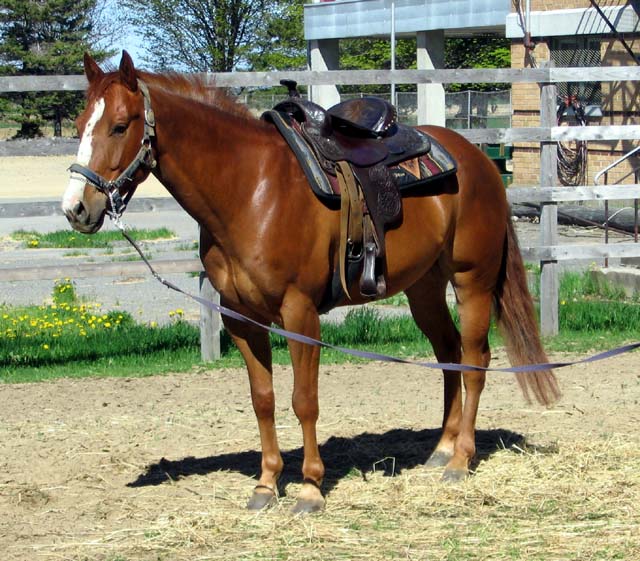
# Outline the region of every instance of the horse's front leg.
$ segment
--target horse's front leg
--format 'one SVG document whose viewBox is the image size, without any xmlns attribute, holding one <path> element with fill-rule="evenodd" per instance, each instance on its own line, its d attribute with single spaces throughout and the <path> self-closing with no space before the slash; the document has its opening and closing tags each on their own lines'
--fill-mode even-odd
<svg viewBox="0 0 640 561">
<path fill-rule="evenodd" d="M 293 409 L 301 424 L 303 436 L 304 456 L 302 469 L 303 485 L 296 504 L 293 509 L 293 513 L 307 513 L 323 510 L 325 501 L 321 491 L 321 486 L 324 476 L 324 465 L 320 456 L 317 440 L 316 425 L 319 413 L 318 394 L 318 375 L 320 352 L 319 347 L 288 340 L 288 344 L 294 372 L 294 383 L 292 399 Z M 289 300 L 283 314 L 285 329 L 318 339 L 320 336 L 320 323 L 317 311 L 311 302 L 301 295 L 295 301 Z"/>
<path fill-rule="evenodd" d="M 248 370 L 252 402 L 258 424 L 262 451 L 261 472 L 259 481 L 246 507 L 251 510 L 260 510 L 275 503 L 277 495 L 277 485 L 278 479 L 283 469 L 283 462 L 278 444 L 275 423 L 275 398 L 273 389 L 271 348 L 268 333 L 262 330 L 228 318 L 224 318 L 224 324 L 244 358 Z"/>
</svg>

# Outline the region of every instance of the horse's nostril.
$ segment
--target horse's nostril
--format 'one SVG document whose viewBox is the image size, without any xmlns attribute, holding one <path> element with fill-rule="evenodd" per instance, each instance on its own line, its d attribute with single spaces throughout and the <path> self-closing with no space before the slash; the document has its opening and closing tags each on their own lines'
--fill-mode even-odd
<svg viewBox="0 0 640 561">
<path fill-rule="evenodd" d="M 81 219 L 86 212 L 85 208 L 82 202 L 78 201 L 76 205 L 74 206 L 72 211 L 74 215 L 75 215 L 77 219 Z"/>
</svg>

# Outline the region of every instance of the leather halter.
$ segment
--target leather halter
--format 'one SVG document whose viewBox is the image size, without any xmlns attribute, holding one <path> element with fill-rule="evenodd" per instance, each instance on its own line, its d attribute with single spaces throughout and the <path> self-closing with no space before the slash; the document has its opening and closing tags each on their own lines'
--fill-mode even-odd
<svg viewBox="0 0 640 561">
<path fill-rule="evenodd" d="M 132 180 L 133 176 L 138 170 L 142 166 L 152 169 L 157 165 L 153 153 L 150 139 L 155 136 L 155 116 L 151 105 L 148 87 L 142 80 L 138 80 L 138 86 L 142 94 L 144 102 L 144 131 L 140 148 L 134 159 L 124 171 L 115 180 L 108 180 L 82 164 L 75 163 L 70 166 L 69 172 L 81 175 L 86 181 L 108 197 L 111 207 L 107 212 L 111 218 L 118 219 L 124 212 L 133 192 L 126 193 L 124 201 L 119 191 L 125 183 Z"/>
</svg>

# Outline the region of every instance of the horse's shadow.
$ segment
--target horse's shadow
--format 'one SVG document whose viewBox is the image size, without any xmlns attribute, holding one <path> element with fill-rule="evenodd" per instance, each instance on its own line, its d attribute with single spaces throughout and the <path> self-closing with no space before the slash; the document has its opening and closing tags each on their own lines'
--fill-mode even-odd
<svg viewBox="0 0 640 561">
<path fill-rule="evenodd" d="M 368 473 L 376 471 L 392 476 L 425 463 L 437 444 L 441 431 L 434 429 L 417 430 L 409 429 L 394 429 L 381 434 L 363 433 L 353 437 L 332 437 L 320 446 L 320 452 L 327 468 L 322 490 L 329 492 L 343 477 L 356 475 L 366 479 Z M 138 476 L 136 480 L 128 483 L 128 487 L 140 487 L 157 485 L 196 475 L 204 475 L 218 471 L 231 471 L 255 478 L 260 470 L 261 456 L 257 450 L 218 455 L 201 458 L 189 457 L 172 461 L 163 458 L 158 462 L 147 466 L 146 471 Z M 489 430 L 478 430 L 476 434 L 477 453 L 472 466 L 473 469 L 500 449 L 525 448 L 525 439 L 523 435 L 502 429 Z M 300 481 L 303 455 L 302 447 L 282 452 L 285 468 L 278 485 L 283 489 L 288 483 Z"/>
</svg>

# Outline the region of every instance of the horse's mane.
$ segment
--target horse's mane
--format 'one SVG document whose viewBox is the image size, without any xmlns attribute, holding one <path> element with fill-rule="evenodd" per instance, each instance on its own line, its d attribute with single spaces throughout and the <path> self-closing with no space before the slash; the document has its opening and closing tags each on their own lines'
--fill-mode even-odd
<svg viewBox="0 0 640 561">
<path fill-rule="evenodd" d="M 148 84 L 161 88 L 167 91 L 198 102 L 215 107 L 227 113 L 251 120 L 256 119 L 246 106 L 239 103 L 222 89 L 208 84 L 203 76 L 194 74 L 190 75 L 173 72 L 169 72 L 160 74 L 138 71 L 138 76 Z"/>
<path fill-rule="evenodd" d="M 160 88 L 170 93 L 214 107 L 230 115 L 253 121 L 258 121 L 246 106 L 239 103 L 222 89 L 209 85 L 203 76 L 182 74 L 176 72 L 156 73 L 137 71 L 137 76 L 150 86 Z M 87 93 L 88 98 L 94 97 L 101 93 L 111 84 L 119 80 L 119 74 L 116 70 L 105 74 L 103 79 L 91 84 Z"/>
</svg>

